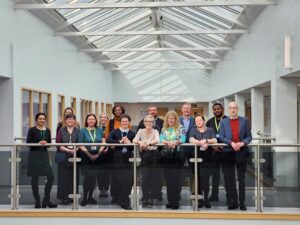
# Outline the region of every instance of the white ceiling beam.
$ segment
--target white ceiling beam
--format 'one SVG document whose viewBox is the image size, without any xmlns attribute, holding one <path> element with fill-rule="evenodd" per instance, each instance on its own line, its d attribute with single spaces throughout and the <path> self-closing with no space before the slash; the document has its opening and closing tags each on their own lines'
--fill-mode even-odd
<svg viewBox="0 0 300 225">
<path fill-rule="evenodd" d="M 142 35 L 183 35 L 204 34 L 243 34 L 248 33 L 248 30 L 241 29 L 229 30 L 224 29 L 220 30 L 206 30 L 200 29 L 202 30 L 197 29 L 199 30 L 191 30 L 171 31 L 165 30 L 145 31 L 112 31 L 92 32 L 56 32 L 55 35 L 60 36 L 123 36 Z"/>
<path fill-rule="evenodd" d="M 124 48 L 106 49 L 100 49 L 102 48 L 94 49 L 79 49 L 80 52 L 146 52 L 151 51 L 155 52 L 172 51 L 227 51 L 233 49 L 230 47 L 181 47 L 183 48 L 178 47 L 176 48 Z"/>
<path fill-rule="evenodd" d="M 209 1 L 205 0 L 199 0 L 192 2 L 138 2 L 130 3 L 132 2 L 120 3 L 92 3 L 94 4 L 86 3 L 62 4 L 53 3 L 49 4 L 15 4 L 15 9 L 28 9 L 32 10 L 37 9 L 92 9 L 115 8 L 150 8 L 157 7 L 161 8 L 168 7 L 194 7 L 217 6 L 234 6 L 238 5 L 242 6 L 267 5 L 272 5 L 277 4 L 277 0 L 229 0 L 231 1 L 225 0 L 213 0 Z"/>
<path fill-rule="evenodd" d="M 170 63 L 187 62 L 218 62 L 222 60 L 218 59 L 170 59 L 152 60 L 136 60 L 132 59 L 134 60 L 100 60 L 95 62 L 104 63 Z"/>
<path fill-rule="evenodd" d="M 115 71 L 120 71 L 127 70 L 134 71 L 138 70 L 147 71 L 152 71 L 154 70 L 159 71 L 176 70 L 211 70 L 214 68 L 212 67 L 195 68 L 188 67 L 186 68 L 181 67 L 183 68 L 116 68 L 106 69 L 104 70 Z"/>
</svg>

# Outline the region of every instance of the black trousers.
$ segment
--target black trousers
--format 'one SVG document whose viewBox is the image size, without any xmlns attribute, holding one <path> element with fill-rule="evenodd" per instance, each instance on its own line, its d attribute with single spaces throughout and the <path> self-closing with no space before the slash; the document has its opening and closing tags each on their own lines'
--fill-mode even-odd
<svg viewBox="0 0 300 225">
<path fill-rule="evenodd" d="M 203 196 L 204 201 L 208 201 L 209 189 L 209 179 L 211 172 L 211 162 L 207 162 L 203 161 L 203 163 L 202 161 L 198 167 L 198 174 L 199 172 L 198 179 L 198 194 L 204 195 Z"/>
<path fill-rule="evenodd" d="M 45 186 L 44 193 L 44 197 L 43 202 L 47 202 L 46 203 L 50 201 L 50 194 L 52 187 L 54 179 L 54 178 L 53 174 L 50 174 L 46 176 L 47 180 Z M 33 175 L 31 181 L 32 192 L 36 202 L 39 201 L 40 201 L 39 188 L 38 184 L 39 182 L 39 176 L 35 175 Z"/>
<path fill-rule="evenodd" d="M 83 185 L 83 199 L 85 199 L 92 198 L 96 183 L 96 176 L 94 175 L 90 176 L 86 175 L 84 176 Z"/>
<path fill-rule="evenodd" d="M 71 163 L 65 162 L 63 163 L 58 163 L 58 174 L 57 193 L 57 199 L 63 200 L 67 200 L 69 199 L 68 195 L 73 193 L 73 168 L 71 165 Z M 78 167 L 77 170 L 77 179 L 76 177 L 77 183 L 76 181 L 77 187 L 77 193 L 78 191 L 78 186 L 79 178 Z"/>
<path fill-rule="evenodd" d="M 230 204 L 236 204 L 238 203 L 243 204 L 245 200 L 245 180 L 246 168 L 247 164 L 245 160 L 240 161 L 236 159 L 236 153 L 234 152 L 222 152 L 221 155 L 221 165 L 224 177 L 225 185 L 225 189 L 227 193 L 227 202 Z M 239 187 L 239 195 L 237 194 L 236 179 L 236 172 L 237 174 L 238 181 Z"/>
<path fill-rule="evenodd" d="M 218 152 L 214 152 L 213 154 L 211 167 L 210 174 L 211 178 L 212 176 L 212 190 L 211 195 L 215 197 L 218 197 L 219 192 L 220 178 L 221 165 L 220 158 L 220 153 Z"/>
<path fill-rule="evenodd" d="M 183 159 L 177 158 L 162 158 L 163 166 L 163 171 L 166 183 L 167 191 L 167 199 L 170 205 L 175 206 L 179 206 L 179 202 L 181 198 L 182 181 L 183 163 L 184 163 Z"/>
<path fill-rule="evenodd" d="M 111 190 L 112 196 L 114 199 L 118 201 L 119 205 L 124 206 L 128 206 L 130 205 L 130 201 L 129 196 L 130 195 L 133 183 L 133 168 L 129 160 L 131 154 L 132 153 L 128 152 L 125 154 L 120 151 L 116 151 L 114 154 L 114 158 L 112 175 L 111 184 Z"/>
<path fill-rule="evenodd" d="M 103 167 L 99 172 L 97 176 L 97 184 L 100 191 L 103 190 L 107 191 L 109 189 L 111 177 L 111 170 L 105 167 Z"/>
</svg>

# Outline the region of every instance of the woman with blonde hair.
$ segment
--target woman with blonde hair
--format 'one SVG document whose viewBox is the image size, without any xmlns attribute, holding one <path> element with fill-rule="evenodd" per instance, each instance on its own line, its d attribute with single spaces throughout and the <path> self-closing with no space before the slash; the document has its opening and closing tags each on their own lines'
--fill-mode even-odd
<svg viewBox="0 0 300 225">
<path fill-rule="evenodd" d="M 166 208 L 175 209 L 179 209 L 179 203 L 181 190 L 182 176 L 182 172 L 184 161 L 183 153 L 181 149 L 178 145 L 186 142 L 186 135 L 183 126 L 179 124 L 179 119 L 178 114 L 174 111 L 168 111 L 165 117 L 164 124 L 160 136 L 160 142 L 165 145 L 161 152 L 162 162 L 164 170 L 164 174 L 166 181 L 167 191 L 167 195 L 168 203 L 166 204 Z"/>
</svg>

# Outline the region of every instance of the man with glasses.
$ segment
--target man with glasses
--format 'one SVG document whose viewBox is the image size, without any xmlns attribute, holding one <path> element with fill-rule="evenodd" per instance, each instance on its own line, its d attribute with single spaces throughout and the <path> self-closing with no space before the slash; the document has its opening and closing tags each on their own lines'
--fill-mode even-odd
<svg viewBox="0 0 300 225">
<path fill-rule="evenodd" d="M 223 147 L 222 156 L 222 169 L 224 176 L 227 194 L 227 199 L 228 209 L 231 210 L 238 208 L 238 198 L 239 202 L 240 210 L 247 210 L 245 203 L 245 179 L 246 167 L 248 151 L 247 144 L 249 144 L 252 139 L 250 127 L 249 122 L 245 117 L 238 116 L 238 112 L 239 108 L 235 101 L 231 101 L 228 106 L 229 117 L 222 120 L 221 123 L 219 137 L 221 142 L 226 144 L 229 146 Z M 237 193 L 235 178 L 235 170 L 236 168 L 239 186 L 239 196 Z"/>
</svg>

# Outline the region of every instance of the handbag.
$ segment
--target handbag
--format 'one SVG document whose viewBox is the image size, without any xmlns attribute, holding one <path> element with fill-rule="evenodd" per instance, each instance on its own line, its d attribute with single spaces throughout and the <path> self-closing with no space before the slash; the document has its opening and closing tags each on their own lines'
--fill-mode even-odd
<svg viewBox="0 0 300 225">
<path fill-rule="evenodd" d="M 65 153 L 60 151 L 56 151 L 55 156 L 55 162 L 58 163 L 62 163 L 66 161 L 67 159 L 66 154 Z"/>
</svg>

